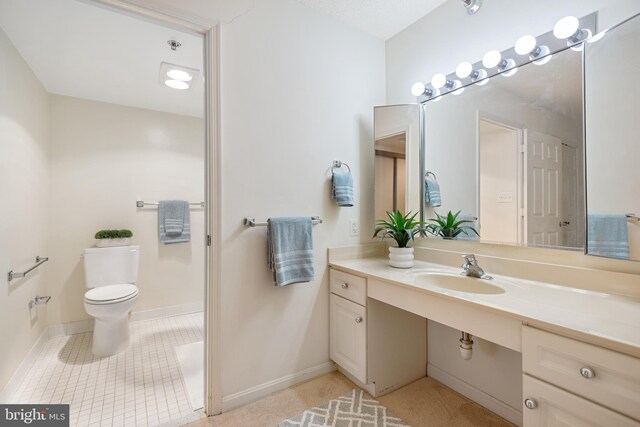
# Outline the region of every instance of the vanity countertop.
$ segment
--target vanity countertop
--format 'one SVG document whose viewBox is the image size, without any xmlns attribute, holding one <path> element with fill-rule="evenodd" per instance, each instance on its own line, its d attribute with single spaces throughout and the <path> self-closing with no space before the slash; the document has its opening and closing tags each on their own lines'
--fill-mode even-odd
<svg viewBox="0 0 640 427">
<path fill-rule="evenodd" d="M 360 258 L 345 260 L 334 260 L 330 262 L 331 266 L 340 270 L 357 275 L 375 278 L 439 297 L 458 301 L 520 320 L 527 324 L 554 331 L 635 356 L 640 358 L 640 300 L 626 297 L 504 276 L 493 275 L 488 271 L 494 278 L 490 283 L 503 289 L 505 293 L 493 294 L 481 294 L 462 292 L 445 289 L 418 278 L 418 274 L 427 272 L 451 274 L 459 274 L 461 269 L 416 260 L 413 268 L 401 269 L 389 267 L 387 258 Z"/>
</svg>

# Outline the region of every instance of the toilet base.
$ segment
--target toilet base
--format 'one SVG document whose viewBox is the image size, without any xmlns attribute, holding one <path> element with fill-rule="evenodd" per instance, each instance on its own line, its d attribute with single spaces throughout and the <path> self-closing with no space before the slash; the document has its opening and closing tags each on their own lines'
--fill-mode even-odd
<svg viewBox="0 0 640 427">
<path fill-rule="evenodd" d="M 92 353 L 99 357 L 104 357 L 114 355 L 127 349 L 130 342 L 130 332 L 128 314 L 116 319 L 111 318 L 107 322 L 96 318 L 95 321 L 93 334 Z"/>
</svg>

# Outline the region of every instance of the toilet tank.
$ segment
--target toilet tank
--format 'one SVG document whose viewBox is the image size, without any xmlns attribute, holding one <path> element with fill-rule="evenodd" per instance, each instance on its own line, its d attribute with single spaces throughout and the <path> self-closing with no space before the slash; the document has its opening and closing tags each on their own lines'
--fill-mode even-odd
<svg viewBox="0 0 640 427">
<path fill-rule="evenodd" d="M 118 247 L 94 248 L 88 248 L 84 250 L 84 259 L 85 283 L 88 288 L 92 288 L 115 284 L 132 284 L 136 282 L 138 277 L 139 257 L 139 246 L 122 246 Z"/>
</svg>

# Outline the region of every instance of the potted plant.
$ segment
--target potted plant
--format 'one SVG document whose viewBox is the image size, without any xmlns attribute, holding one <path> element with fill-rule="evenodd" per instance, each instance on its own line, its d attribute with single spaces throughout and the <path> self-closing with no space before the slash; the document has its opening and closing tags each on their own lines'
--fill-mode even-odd
<svg viewBox="0 0 640 427">
<path fill-rule="evenodd" d="M 130 244 L 130 239 L 133 234 L 130 230 L 126 229 L 116 230 L 106 229 L 108 230 L 100 230 L 94 235 L 97 240 L 96 247 L 104 247 L 127 246 Z"/>
<path fill-rule="evenodd" d="M 400 268 L 409 268 L 414 266 L 414 249 L 407 245 L 413 241 L 415 235 L 419 234 L 423 229 L 424 222 L 414 220 L 418 213 L 412 215 L 409 211 L 405 216 L 399 211 L 387 212 L 389 220 L 378 220 L 373 236 L 375 237 L 381 234 L 381 241 L 388 237 L 394 239 L 397 246 L 389 246 L 389 262 L 390 266 Z"/>
<path fill-rule="evenodd" d="M 440 236 L 444 239 L 452 239 L 463 233 L 469 236 L 471 231 L 478 236 L 480 236 L 473 226 L 463 224 L 473 224 L 473 221 L 464 219 L 458 220 L 458 217 L 461 211 L 459 211 L 454 214 L 450 211 L 444 216 L 440 216 L 436 211 L 436 218 L 428 219 L 432 222 L 426 225 L 426 230 L 435 236 Z"/>
</svg>

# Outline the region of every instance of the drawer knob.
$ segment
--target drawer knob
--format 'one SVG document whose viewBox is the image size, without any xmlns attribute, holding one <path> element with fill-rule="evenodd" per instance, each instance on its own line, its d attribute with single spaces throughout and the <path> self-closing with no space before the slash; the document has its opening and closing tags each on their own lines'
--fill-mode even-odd
<svg viewBox="0 0 640 427">
<path fill-rule="evenodd" d="M 528 398 L 524 400 L 524 402 L 525 406 L 529 409 L 536 409 L 538 405 L 537 401 L 534 399 Z"/>
<path fill-rule="evenodd" d="M 343 289 L 347 289 L 349 287 L 348 283 L 342 283 L 341 288 Z"/>
<path fill-rule="evenodd" d="M 364 319 L 360 316 L 358 316 L 355 318 L 355 322 L 357 323 L 361 323 L 363 320 Z"/>
<path fill-rule="evenodd" d="M 595 377 L 596 376 L 595 372 L 592 367 L 585 366 L 580 369 L 580 374 L 585 378 L 590 379 Z"/>
</svg>

